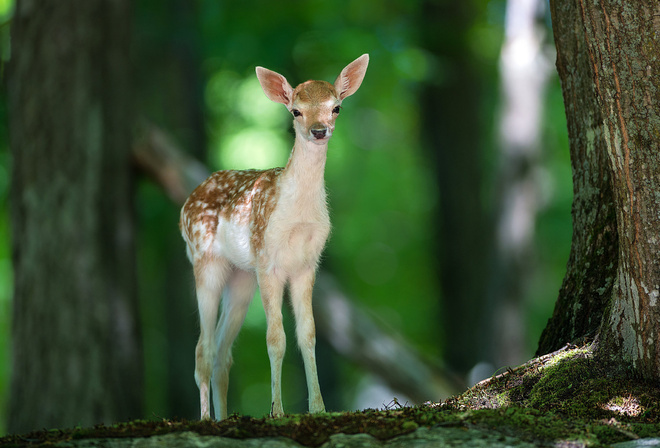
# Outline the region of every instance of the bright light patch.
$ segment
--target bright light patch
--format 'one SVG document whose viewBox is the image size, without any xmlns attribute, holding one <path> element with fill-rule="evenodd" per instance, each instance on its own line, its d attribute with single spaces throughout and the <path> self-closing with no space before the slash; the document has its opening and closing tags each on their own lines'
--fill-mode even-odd
<svg viewBox="0 0 660 448">
<path fill-rule="evenodd" d="M 286 125 L 283 118 L 289 116 L 285 106 L 279 103 L 273 102 L 267 98 L 260 85 L 257 77 L 251 77 L 242 82 L 238 94 L 238 101 L 236 106 L 242 116 L 248 121 L 262 127 L 278 127 Z"/>
<path fill-rule="evenodd" d="M 269 129 L 250 127 L 226 138 L 220 143 L 219 158 L 218 165 L 225 169 L 265 169 L 279 166 L 283 166 L 286 162 L 287 146 L 279 134 Z"/>
<path fill-rule="evenodd" d="M 229 71 L 219 71 L 212 76 L 206 90 L 206 104 L 218 120 L 210 126 L 215 130 L 212 134 L 215 138 L 213 144 L 214 166 L 223 169 L 265 169 L 285 165 L 290 150 L 291 140 L 284 130 L 290 127 L 291 117 L 284 105 L 270 101 L 264 93 L 255 75 L 242 79 L 236 73 Z"/>
<path fill-rule="evenodd" d="M 5 17 L 12 13 L 14 4 L 14 0 L 0 0 L 0 17 Z"/>
<path fill-rule="evenodd" d="M 617 397 L 602 405 L 601 404 L 602 409 L 611 411 L 621 415 L 632 417 L 639 416 L 646 409 L 640 405 L 636 397 L 629 396 L 627 397 Z"/>
</svg>

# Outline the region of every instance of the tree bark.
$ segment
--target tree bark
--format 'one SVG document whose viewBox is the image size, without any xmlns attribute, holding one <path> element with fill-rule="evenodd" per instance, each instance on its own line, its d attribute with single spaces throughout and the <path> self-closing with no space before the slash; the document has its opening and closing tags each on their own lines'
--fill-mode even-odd
<svg viewBox="0 0 660 448">
<path fill-rule="evenodd" d="M 612 288 L 618 241 L 610 171 L 601 168 L 607 165 L 606 144 L 602 134 L 602 116 L 594 90 L 591 64 L 584 37 L 581 33 L 582 17 L 578 3 L 572 0 L 561 5 L 562 9 L 558 10 L 556 3 L 551 3 L 553 29 L 557 50 L 557 67 L 562 85 L 570 144 L 574 197 L 572 213 L 573 219 L 573 235 L 567 270 L 552 317 L 541 336 L 537 354 L 545 354 L 558 349 L 567 343 L 584 337 L 593 338 L 598 331 Z"/>
<path fill-rule="evenodd" d="M 656 378 L 660 377 L 660 345 L 657 341 L 660 317 L 657 301 L 660 294 L 660 156 L 660 120 L 657 107 L 660 82 L 660 4 L 654 0 L 641 0 L 633 4 L 619 0 L 602 0 L 597 2 L 573 1 L 551 2 L 553 25 L 558 54 L 557 66 L 562 83 L 568 123 L 575 195 L 573 210 L 574 228 L 572 248 L 566 275 L 554 314 L 541 338 L 539 353 L 547 352 L 577 338 L 598 336 L 598 354 L 623 365 L 635 367 L 644 377 Z"/>
<path fill-rule="evenodd" d="M 7 75 L 10 117 L 10 144 L 13 156 L 11 198 L 12 252 L 15 276 L 14 285 L 12 342 L 13 358 L 8 431 L 15 432 L 44 428 L 94 424 L 141 416 L 142 392 L 141 344 L 138 332 L 134 252 L 133 179 L 131 167 L 132 108 L 130 91 L 129 42 L 130 9 L 128 0 L 66 0 L 18 1 L 12 25 L 12 59 Z"/>
</svg>

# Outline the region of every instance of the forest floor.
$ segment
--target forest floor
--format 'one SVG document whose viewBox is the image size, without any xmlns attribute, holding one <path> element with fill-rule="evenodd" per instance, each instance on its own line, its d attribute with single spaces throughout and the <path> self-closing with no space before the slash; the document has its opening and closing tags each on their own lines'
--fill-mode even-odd
<svg viewBox="0 0 660 448">
<path fill-rule="evenodd" d="M 255 446 L 361 447 L 382 446 L 392 448 L 412 444 L 419 446 L 532 446 L 575 447 L 633 446 L 656 446 L 649 438 L 660 438 L 660 386 L 603 365 L 593 358 L 590 347 L 567 347 L 557 352 L 541 357 L 482 382 L 460 395 L 439 403 L 411 407 L 401 406 L 395 400 L 390 409 L 354 412 L 292 415 L 281 418 L 256 418 L 233 416 L 224 421 L 142 420 L 109 426 L 43 431 L 0 438 L 0 446 L 111 446 L 115 447 L 142 446 Z"/>
</svg>

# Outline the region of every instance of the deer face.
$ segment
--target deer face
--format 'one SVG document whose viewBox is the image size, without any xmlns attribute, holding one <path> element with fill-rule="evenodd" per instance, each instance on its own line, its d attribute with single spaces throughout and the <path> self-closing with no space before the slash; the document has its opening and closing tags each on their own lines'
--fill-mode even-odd
<svg viewBox="0 0 660 448">
<path fill-rule="evenodd" d="M 340 111 L 342 100 L 351 95 L 360 87 L 368 65 L 369 57 L 365 54 L 344 68 L 333 84 L 323 81 L 308 81 L 299 85 L 294 90 L 284 76 L 262 67 L 256 67 L 257 76 L 266 96 L 273 101 L 284 104 L 294 117 L 294 128 L 297 136 L 311 142 L 321 145 L 326 144 L 333 132 L 335 120 Z"/>
<path fill-rule="evenodd" d="M 340 111 L 341 102 L 333 85 L 324 81 L 308 81 L 295 88 L 291 104 L 288 108 L 294 117 L 294 127 L 297 134 L 309 141 L 320 144 L 326 143 L 332 135 L 335 125 L 335 120 Z"/>
</svg>

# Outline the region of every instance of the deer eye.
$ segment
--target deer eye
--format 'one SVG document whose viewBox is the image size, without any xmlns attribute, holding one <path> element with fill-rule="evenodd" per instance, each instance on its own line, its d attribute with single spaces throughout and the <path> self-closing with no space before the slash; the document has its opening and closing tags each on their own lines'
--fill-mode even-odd
<svg viewBox="0 0 660 448">
<path fill-rule="evenodd" d="M 302 114 L 298 109 L 294 109 L 293 108 L 292 113 L 294 117 L 298 117 L 302 116 Z"/>
<path fill-rule="evenodd" d="M 339 106 L 337 106 L 331 111 L 335 114 L 339 114 L 340 112 L 341 107 Z"/>
</svg>

